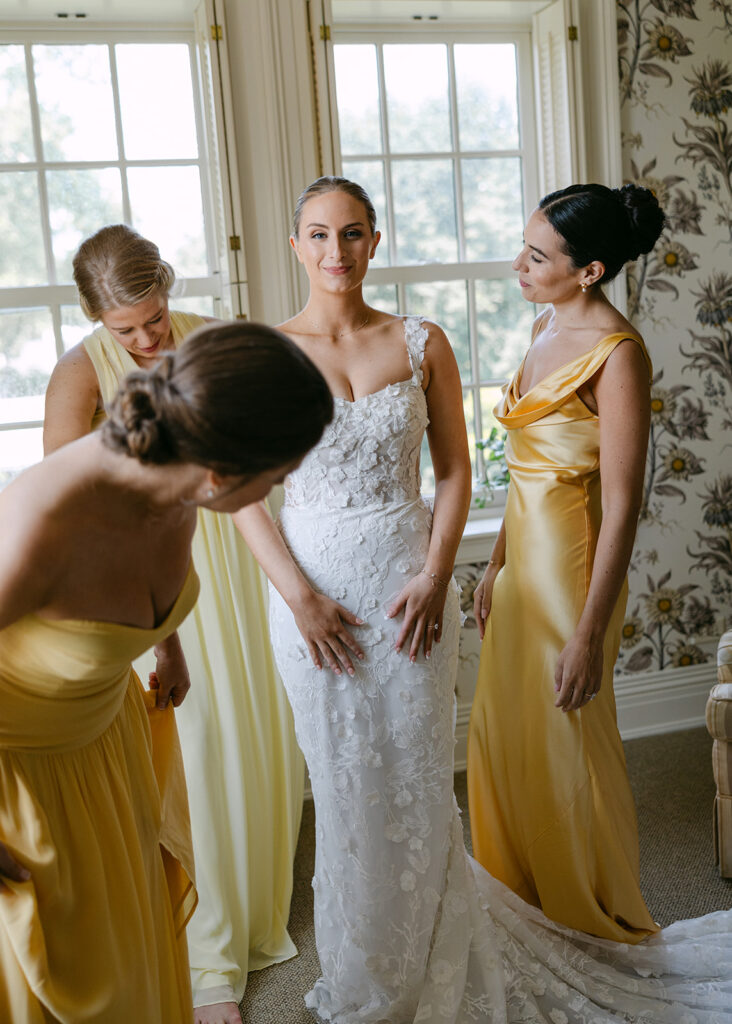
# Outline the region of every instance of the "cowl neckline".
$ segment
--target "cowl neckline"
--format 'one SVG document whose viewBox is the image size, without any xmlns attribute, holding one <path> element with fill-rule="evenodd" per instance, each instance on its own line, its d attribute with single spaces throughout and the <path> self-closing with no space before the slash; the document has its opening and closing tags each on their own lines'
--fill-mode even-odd
<svg viewBox="0 0 732 1024">
<path fill-rule="evenodd" d="M 527 353 L 511 381 L 504 388 L 503 396 L 495 407 L 494 413 L 499 422 L 509 429 L 522 427 L 551 413 L 565 402 L 588 380 L 597 372 L 617 345 L 624 340 L 632 340 L 639 344 L 649 369 L 649 377 L 652 376 L 652 363 L 640 335 L 625 331 L 607 335 L 586 352 L 564 364 L 548 374 L 522 396 L 519 391 Z M 595 415 L 585 406 L 588 416 Z"/>
</svg>

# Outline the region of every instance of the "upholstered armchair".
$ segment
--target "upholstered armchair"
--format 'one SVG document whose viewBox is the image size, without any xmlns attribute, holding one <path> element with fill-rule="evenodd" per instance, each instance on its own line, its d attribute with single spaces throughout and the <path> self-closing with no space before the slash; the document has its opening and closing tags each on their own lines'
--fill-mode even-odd
<svg viewBox="0 0 732 1024">
<path fill-rule="evenodd" d="M 715 854 L 721 876 L 732 877 L 732 629 L 723 634 L 718 647 L 718 683 L 712 687 L 706 707 L 706 720 L 708 729 L 714 740 L 712 757 L 714 776 L 717 788 L 714 807 L 714 834 Z"/>
</svg>

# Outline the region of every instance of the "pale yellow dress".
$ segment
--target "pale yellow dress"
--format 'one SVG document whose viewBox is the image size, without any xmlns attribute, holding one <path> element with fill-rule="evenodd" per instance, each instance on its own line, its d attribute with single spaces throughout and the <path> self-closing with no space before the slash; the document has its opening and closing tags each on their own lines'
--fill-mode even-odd
<svg viewBox="0 0 732 1024">
<path fill-rule="evenodd" d="M 640 337 L 613 333 L 582 356 L 556 370 L 520 398 L 523 363 L 495 409 L 496 418 L 507 429 L 506 458 L 511 474 L 505 513 L 506 560 L 496 579 L 487 623 L 469 732 L 468 775 L 471 830 L 475 858 L 494 876 L 554 920 L 586 933 L 633 943 L 657 930 L 640 893 L 637 824 L 616 717 L 612 680 L 627 596 L 626 583 L 615 607 L 605 639 L 602 687 L 596 699 L 577 712 L 563 713 L 555 707 L 554 672 L 558 657 L 577 626 L 588 593 L 601 517 L 599 457 L 599 421 L 579 397 L 576 390 L 598 371 L 618 343 L 630 337 L 641 346 L 651 372 L 650 360 Z"/>
<path fill-rule="evenodd" d="M 176 712 L 189 794 L 199 905 L 187 929 L 195 1005 L 228 999 L 241 1000 L 248 970 L 260 969 L 295 955 L 297 951 L 287 932 L 294 854 L 299 829 L 303 792 L 303 760 L 295 740 L 291 711 L 274 664 L 267 628 L 267 589 L 260 570 L 228 516 L 200 509 L 193 544 L 193 560 L 200 578 L 200 598 L 193 613 L 179 631 L 193 686 Z M 83 342 L 96 370 L 104 403 L 109 402 L 125 375 L 139 368 L 126 350 L 102 326 Z M 199 317 L 172 311 L 171 323 L 176 346 L 204 321 Z M 141 675 L 155 667 L 151 654 L 137 668 Z"/>
<path fill-rule="evenodd" d="M 155 630 L 109 623 L 71 620 L 51 621 L 30 614 L 0 632 L 0 839 L 33 877 L 22 884 L 5 878 L 9 891 L 0 892 L 0 1021 L 4 1024 L 178 1024 L 194 1019 L 184 929 L 196 901 L 184 776 L 172 705 L 160 712 L 132 669 L 131 660 L 172 632 L 196 601 L 197 581 L 192 568 L 171 612 Z"/>
</svg>

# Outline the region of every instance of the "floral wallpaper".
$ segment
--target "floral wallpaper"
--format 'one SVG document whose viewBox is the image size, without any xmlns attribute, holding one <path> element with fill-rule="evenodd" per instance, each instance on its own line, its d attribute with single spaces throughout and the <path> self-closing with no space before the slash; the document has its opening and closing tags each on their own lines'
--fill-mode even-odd
<svg viewBox="0 0 732 1024">
<path fill-rule="evenodd" d="M 621 674 L 681 667 L 712 660 L 719 635 L 732 621 L 732 0 L 617 0 L 619 57 L 625 179 L 653 189 L 667 214 L 667 225 L 654 251 L 630 266 L 628 277 L 629 315 L 644 336 L 653 359 L 652 419 L 643 507 L 630 575 L 630 593 L 618 669 Z"/>
</svg>

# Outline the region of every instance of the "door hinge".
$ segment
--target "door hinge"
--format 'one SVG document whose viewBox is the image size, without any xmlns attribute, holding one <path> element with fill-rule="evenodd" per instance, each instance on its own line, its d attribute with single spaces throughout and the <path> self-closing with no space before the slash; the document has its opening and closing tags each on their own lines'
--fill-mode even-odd
<svg viewBox="0 0 732 1024">
<path fill-rule="evenodd" d="M 568 37 L 569 41 L 578 41 L 578 29 L 576 25 L 568 25 Z"/>
<path fill-rule="evenodd" d="M 241 250 L 241 241 L 240 236 L 236 235 L 229 236 L 229 246 L 232 251 L 237 251 Z"/>
<path fill-rule="evenodd" d="M 330 41 L 331 37 L 331 31 L 329 25 L 320 25 L 320 39 L 324 41 Z"/>
<path fill-rule="evenodd" d="M 212 24 L 210 27 L 211 33 L 211 37 L 213 41 L 223 41 L 223 35 L 222 26 L 219 24 Z"/>
</svg>

